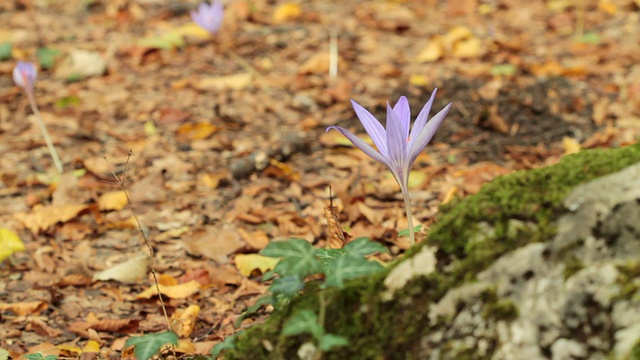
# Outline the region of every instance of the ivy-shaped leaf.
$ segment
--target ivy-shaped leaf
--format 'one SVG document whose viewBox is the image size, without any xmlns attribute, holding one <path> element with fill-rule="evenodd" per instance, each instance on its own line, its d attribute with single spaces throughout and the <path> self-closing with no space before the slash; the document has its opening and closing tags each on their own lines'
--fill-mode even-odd
<svg viewBox="0 0 640 360">
<path fill-rule="evenodd" d="M 335 260 L 327 269 L 325 282 L 322 287 L 335 287 L 340 288 L 344 287 L 344 281 L 375 273 L 383 269 L 382 265 L 376 262 L 366 260 L 365 258 L 348 256 L 344 256 Z"/>
<path fill-rule="evenodd" d="M 138 337 L 130 337 L 125 343 L 125 347 L 134 346 L 134 354 L 138 360 L 147 360 L 158 353 L 164 345 L 169 344 L 178 345 L 178 336 L 172 332 L 161 332 L 163 333 L 148 334 Z"/>
<path fill-rule="evenodd" d="M 286 241 L 272 242 L 268 244 L 265 248 L 260 251 L 260 254 L 269 257 L 281 258 L 281 260 L 273 271 L 282 276 L 295 275 L 299 275 L 302 279 L 308 275 L 322 272 L 322 268 L 319 261 L 315 256 L 314 248 L 310 243 L 302 239 L 291 239 Z"/>
<path fill-rule="evenodd" d="M 244 333 L 244 330 L 236 333 L 224 339 L 224 341 L 219 343 L 214 346 L 210 352 L 211 355 L 214 359 L 217 358 L 222 351 L 230 349 L 234 349 L 236 347 L 235 343 L 237 336 L 238 336 Z"/>
<path fill-rule="evenodd" d="M 298 294 L 304 287 L 305 283 L 300 277 L 299 275 L 291 275 L 280 278 L 275 279 L 269 289 L 270 292 L 276 294 L 280 293 L 290 298 L 292 298 Z"/>
<path fill-rule="evenodd" d="M 324 334 L 324 330 L 318 322 L 317 315 L 313 311 L 304 309 L 297 311 L 283 324 L 282 335 L 286 336 L 290 336 L 308 333 L 312 335 L 318 342 Z"/>
<path fill-rule="evenodd" d="M 41 354 L 40 352 L 33 354 L 27 354 L 22 356 L 28 360 L 57 360 L 58 358 L 58 356 L 54 355 L 47 355 L 46 357 Z"/>
<path fill-rule="evenodd" d="M 358 238 L 348 243 L 344 247 L 344 249 L 349 256 L 361 258 L 376 252 L 381 253 L 388 253 L 388 249 L 380 243 L 370 241 L 368 238 Z"/>
<path fill-rule="evenodd" d="M 321 351 L 325 352 L 333 349 L 337 347 L 345 346 L 349 344 L 349 340 L 343 337 L 337 335 L 331 334 L 323 334 L 319 340 L 319 347 Z"/>
<path fill-rule="evenodd" d="M 332 263 L 338 258 L 347 255 L 346 250 L 342 249 L 334 249 L 323 248 L 319 249 L 315 249 L 315 253 L 326 273 L 326 267 Z"/>
</svg>

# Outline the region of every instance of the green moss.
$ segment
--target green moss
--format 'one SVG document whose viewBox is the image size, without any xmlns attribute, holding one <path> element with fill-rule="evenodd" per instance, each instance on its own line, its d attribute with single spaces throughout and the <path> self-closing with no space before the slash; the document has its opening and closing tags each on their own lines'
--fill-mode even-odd
<svg viewBox="0 0 640 360">
<path fill-rule="evenodd" d="M 518 308 L 511 300 L 499 299 L 494 288 L 487 290 L 481 294 L 481 299 L 484 304 L 482 311 L 483 319 L 492 319 L 508 321 L 515 320 L 518 316 Z"/>
<path fill-rule="evenodd" d="M 617 279 L 617 282 L 621 287 L 620 293 L 616 297 L 616 299 L 632 300 L 636 299 L 640 300 L 640 262 L 630 262 L 624 265 L 616 266 L 620 274 Z"/>
<path fill-rule="evenodd" d="M 350 282 L 345 289 L 327 291 L 326 332 L 350 338 L 350 345 L 324 355 L 322 359 L 412 359 L 419 356 L 421 335 L 439 329 L 440 324 L 429 324 L 428 313 L 430 304 L 442 298 L 447 290 L 468 281 L 474 281 L 476 274 L 485 269 L 498 257 L 531 242 L 545 241 L 556 233 L 554 221 L 564 210 L 561 202 L 576 185 L 619 170 L 640 160 L 640 145 L 616 149 L 583 151 L 578 154 L 566 157 L 557 165 L 541 169 L 518 172 L 498 178 L 483 187 L 478 194 L 442 207 L 436 223 L 425 242 L 410 249 L 406 256 L 411 256 L 427 244 L 438 247 L 438 270 L 429 276 L 412 280 L 388 302 L 381 301 L 379 294 L 384 291 L 383 281 L 393 265 L 383 273 Z M 284 338 L 280 334 L 283 321 L 295 308 L 307 308 L 318 311 L 318 300 L 311 292 L 294 301 L 288 307 L 276 312 L 263 324 L 255 326 L 238 339 L 237 349 L 226 354 L 226 359 L 282 359 L 297 358 L 296 351 L 305 339 L 301 338 Z M 496 301 L 487 304 L 485 316 L 510 319 L 517 315 L 517 309 L 511 303 Z M 263 342 L 272 343 L 274 351 L 266 351 Z"/>
<path fill-rule="evenodd" d="M 640 360 L 640 339 L 638 339 L 638 340 L 635 344 L 630 353 L 629 360 Z"/>
<path fill-rule="evenodd" d="M 567 259 L 565 263 L 565 267 L 563 271 L 563 276 L 565 280 L 569 279 L 572 276 L 584 268 L 584 264 L 579 258 L 574 255 L 570 255 L 568 259 Z"/>
</svg>

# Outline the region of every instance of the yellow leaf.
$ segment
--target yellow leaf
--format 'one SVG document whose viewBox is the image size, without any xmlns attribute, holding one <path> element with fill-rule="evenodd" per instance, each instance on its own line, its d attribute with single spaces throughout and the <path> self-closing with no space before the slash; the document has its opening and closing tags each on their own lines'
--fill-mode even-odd
<svg viewBox="0 0 640 360">
<path fill-rule="evenodd" d="M 175 33 L 185 36 L 198 38 L 203 39 L 207 39 L 212 35 L 208 31 L 193 22 L 189 22 L 175 29 L 174 32 Z"/>
<path fill-rule="evenodd" d="M 435 38 L 428 42 L 428 43 L 420 52 L 416 57 L 416 61 L 420 63 L 433 62 L 437 60 L 442 57 L 444 53 L 444 49 L 442 44 L 440 38 Z"/>
<path fill-rule="evenodd" d="M 302 14 L 302 10 L 298 4 L 289 3 L 285 3 L 279 5 L 274 11 L 272 19 L 274 24 L 279 24 L 291 20 L 298 18 Z"/>
<path fill-rule="evenodd" d="M 423 75 L 419 74 L 414 74 L 410 76 L 409 82 L 411 85 L 418 86 L 425 86 L 429 84 L 429 82 L 427 78 Z"/>
<path fill-rule="evenodd" d="M 173 285 L 167 286 L 159 284 L 160 293 L 170 298 L 179 299 L 186 298 L 198 292 L 200 288 L 200 284 L 195 280 L 188 281 L 190 282 L 177 285 Z M 157 290 L 156 285 L 152 285 L 136 296 L 136 299 L 149 299 L 152 297 L 157 295 Z"/>
<path fill-rule="evenodd" d="M 59 344 L 56 347 L 72 356 L 78 356 L 84 353 L 96 353 L 100 352 L 100 346 L 98 342 L 94 340 L 89 340 L 86 345 L 82 347 L 82 348 L 72 343 Z"/>
<path fill-rule="evenodd" d="M 127 206 L 128 202 L 126 194 L 123 191 L 119 190 L 117 191 L 113 191 L 105 193 L 100 196 L 98 200 L 99 210 L 121 210 Z"/>
<path fill-rule="evenodd" d="M 471 58 L 483 55 L 482 42 L 479 38 L 475 37 L 470 37 L 463 40 L 457 41 L 453 47 L 452 54 L 454 57 L 461 58 Z"/>
<path fill-rule="evenodd" d="M 568 137 L 563 137 L 562 141 L 564 150 L 564 155 L 574 154 L 579 152 L 581 148 L 580 143 L 576 140 L 572 138 Z"/>
<path fill-rule="evenodd" d="M 195 326 L 196 321 L 200 311 L 200 307 L 197 305 L 191 305 L 186 309 L 177 309 L 171 317 L 171 327 L 174 332 L 181 338 L 186 338 L 190 336 Z"/>
<path fill-rule="evenodd" d="M 16 252 L 24 251 L 25 247 L 21 239 L 13 231 L 4 228 L 0 228 L 0 262 L 4 261 L 7 258 Z"/>
<path fill-rule="evenodd" d="M 235 258 L 235 262 L 236 266 L 240 272 L 244 276 L 250 276 L 254 270 L 260 270 L 260 272 L 265 273 L 266 271 L 271 270 L 275 267 L 279 260 L 280 259 L 268 257 L 257 254 L 238 254 Z"/>
<path fill-rule="evenodd" d="M 427 174 L 425 172 L 417 171 L 411 171 L 409 176 L 408 185 L 409 189 L 420 187 L 418 186 L 422 185 L 427 178 Z"/>
</svg>

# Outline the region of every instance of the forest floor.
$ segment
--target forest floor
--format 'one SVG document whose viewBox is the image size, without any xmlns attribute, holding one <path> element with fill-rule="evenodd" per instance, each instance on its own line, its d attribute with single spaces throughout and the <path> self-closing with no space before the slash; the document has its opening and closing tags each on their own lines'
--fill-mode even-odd
<svg viewBox="0 0 640 360">
<path fill-rule="evenodd" d="M 132 0 L 56 0 L 44 1 L 12 0 L 0 2 L 0 229 L 0 256 L 15 232 L 26 248 L 9 256 L 0 265 L 0 347 L 14 358 L 36 352 L 74 358 L 96 351 L 103 357 L 121 357 L 126 338 L 168 329 L 149 270 L 148 249 L 121 187 L 127 190 L 141 228 L 154 249 L 153 264 L 163 286 L 164 299 L 173 328 L 182 338 L 180 354 L 203 354 L 235 331 L 234 322 L 268 287 L 260 282 L 261 262 L 250 257 L 275 239 L 303 238 L 322 248 L 327 239 L 325 211 L 331 186 L 343 228 L 353 237 L 367 236 L 389 247 L 391 260 L 408 248 L 408 239 L 397 234 L 407 226 L 400 193 L 390 172 L 345 141 L 337 131 L 325 132 L 326 126 L 339 125 L 366 136 L 348 100 L 354 99 L 383 121 L 387 104 L 406 94 L 416 115 L 435 87 L 439 88 L 432 114 L 451 102 L 453 108 L 425 152 L 417 159 L 410 183 L 415 221 L 423 226 L 419 238 L 429 231 L 441 203 L 477 192 L 482 185 L 500 174 L 557 163 L 560 157 L 586 148 L 622 146 L 636 141 L 640 131 L 640 0 L 544 1 L 503 0 L 307 1 L 227 1 L 223 26 L 214 37 L 194 25 L 188 13 L 198 5 L 196 1 Z M 11 74 L 17 60 L 37 62 L 36 102 L 64 165 L 65 174 L 58 176 L 23 90 L 13 84 Z M 337 74 L 329 75 L 332 38 L 337 46 Z M 250 327 L 258 318 L 244 320 L 239 328 Z"/>
</svg>

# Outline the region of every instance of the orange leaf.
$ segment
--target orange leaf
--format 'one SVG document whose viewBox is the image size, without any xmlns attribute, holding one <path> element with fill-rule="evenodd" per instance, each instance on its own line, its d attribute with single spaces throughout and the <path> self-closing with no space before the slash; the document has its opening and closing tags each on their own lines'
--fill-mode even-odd
<svg viewBox="0 0 640 360">
<path fill-rule="evenodd" d="M 99 208 L 101 210 L 120 210 L 127 206 L 128 202 L 126 194 L 122 191 L 118 190 L 119 191 L 113 191 L 105 193 L 100 196 L 98 200 Z"/>
<path fill-rule="evenodd" d="M 46 206 L 42 205 L 37 205 L 28 213 L 19 213 L 15 215 L 15 218 L 24 224 L 33 234 L 37 234 L 42 231 L 59 222 L 66 222 L 76 217 L 84 210 L 88 209 L 88 205 L 78 204 L 74 204 L 70 205 L 50 205 Z"/>
<path fill-rule="evenodd" d="M 177 131 L 178 136 L 190 140 L 196 140 L 205 139 L 209 137 L 219 129 L 215 125 L 208 123 L 198 123 L 194 124 L 188 123 L 179 127 Z"/>
<path fill-rule="evenodd" d="M 0 303 L 0 312 L 5 311 L 10 311 L 20 316 L 27 315 L 36 315 L 48 308 L 48 304 L 43 301 L 34 301 L 30 302 L 10 303 Z"/>
</svg>

